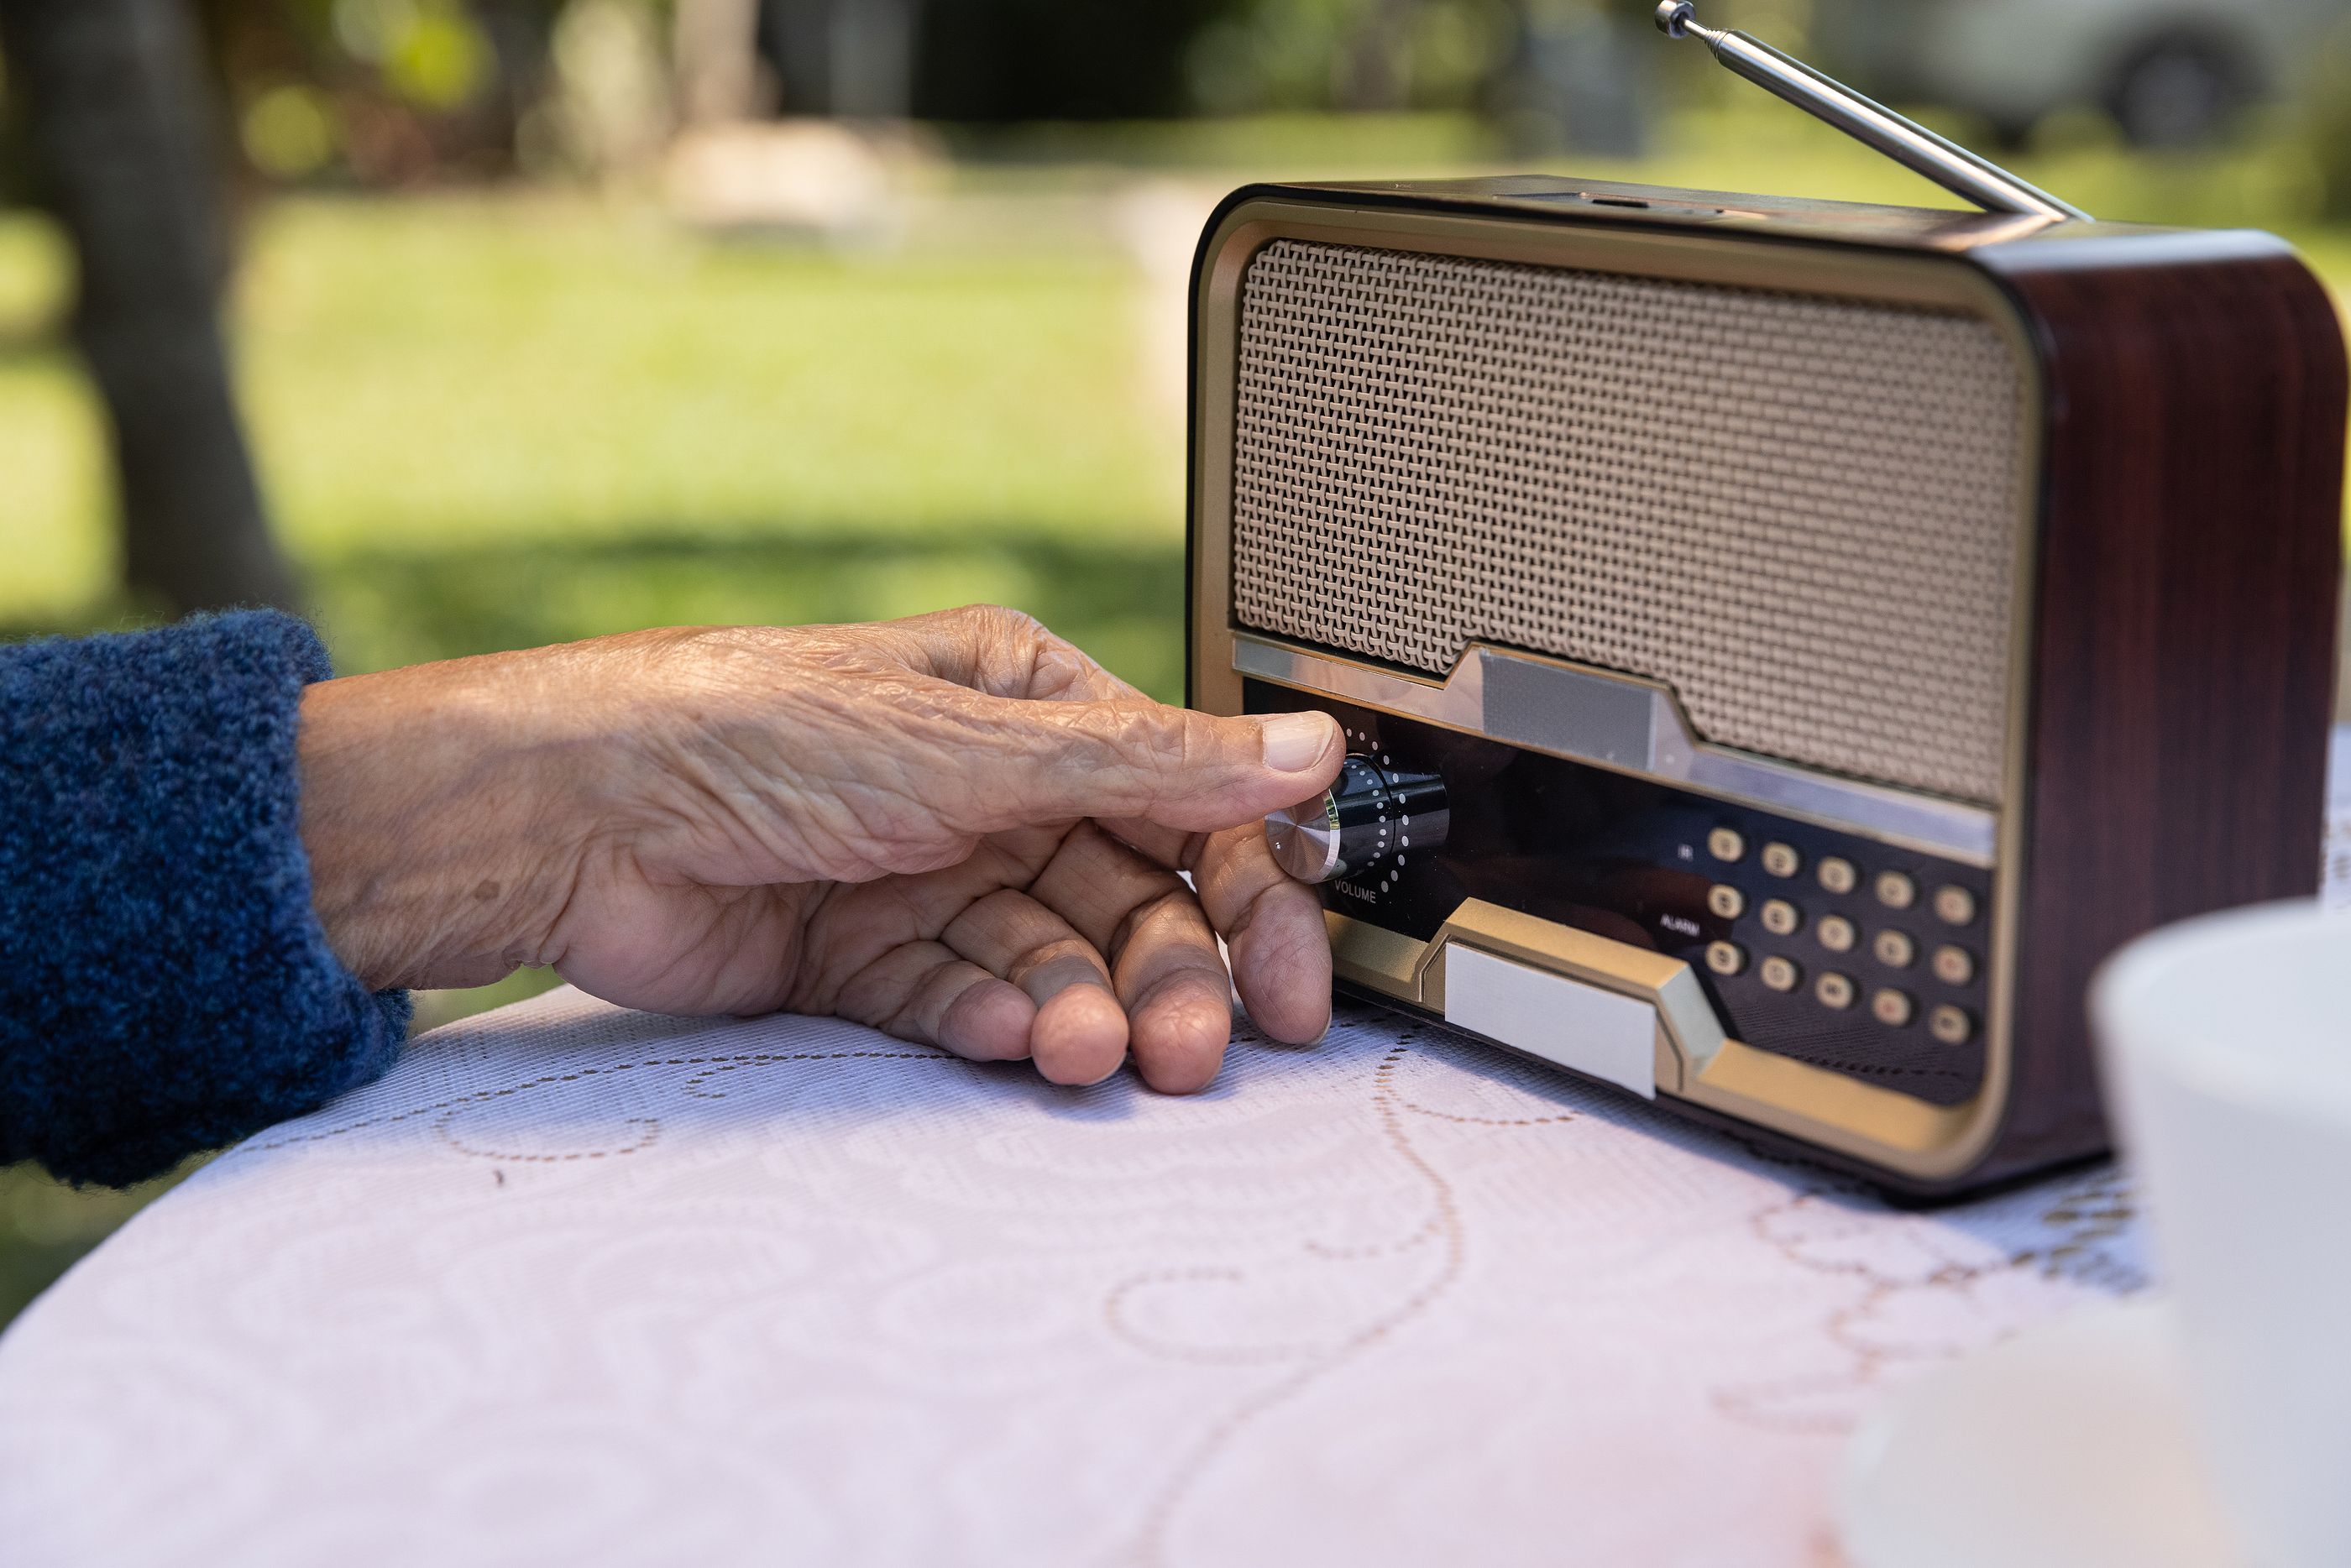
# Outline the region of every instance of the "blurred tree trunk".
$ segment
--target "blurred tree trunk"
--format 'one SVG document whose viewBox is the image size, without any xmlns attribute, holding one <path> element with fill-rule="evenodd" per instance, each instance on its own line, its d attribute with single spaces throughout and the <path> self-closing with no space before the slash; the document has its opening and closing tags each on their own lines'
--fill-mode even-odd
<svg viewBox="0 0 2351 1568">
<path fill-rule="evenodd" d="M 753 117 L 758 106 L 758 66 L 757 38 L 759 16 L 758 0 L 677 0 L 674 20 L 673 54 L 681 118 L 689 125 L 724 125 Z"/>
<path fill-rule="evenodd" d="M 0 0 L 0 46 L 26 109 L 41 187 L 72 237 L 80 269 L 73 332 L 110 413 L 119 477 L 125 578 L 131 588 L 180 612 L 239 604 L 294 605 L 296 586 L 271 537 L 234 400 L 217 304 L 225 269 L 216 131 L 197 36 L 182 0 Z"/>
<path fill-rule="evenodd" d="M 920 10 L 919 0 L 854 0 L 834 5 L 831 18 L 829 62 L 833 112 L 852 118 L 883 119 L 905 119 L 912 113 Z"/>
<path fill-rule="evenodd" d="M 1482 88 L 1483 105 L 1501 121 L 1512 151 L 1520 156 L 1550 156 L 1564 151 L 1616 158 L 1636 158 L 1648 151 L 1655 52 L 1646 24 L 1614 0 L 1512 0 L 1514 45 Z"/>
<path fill-rule="evenodd" d="M 760 0 L 758 42 L 777 64 L 786 113 L 820 114 L 859 119 L 899 120 L 914 116 L 925 36 L 924 0 Z"/>
<path fill-rule="evenodd" d="M 1347 110 L 1385 112 L 1408 108 L 1409 30 L 1418 0 L 1370 0 L 1358 7 L 1360 16 L 1337 63 L 1336 97 L 1340 106 Z"/>
</svg>

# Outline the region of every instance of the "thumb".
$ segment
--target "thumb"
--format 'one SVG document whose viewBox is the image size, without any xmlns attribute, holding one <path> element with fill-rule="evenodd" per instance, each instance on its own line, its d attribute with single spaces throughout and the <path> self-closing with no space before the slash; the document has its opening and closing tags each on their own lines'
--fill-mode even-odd
<svg viewBox="0 0 2351 1568">
<path fill-rule="evenodd" d="M 1344 761 L 1343 735 L 1335 720 L 1320 711 L 1223 718 L 1138 699 L 1087 702 L 1004 701 L 1008 744 L 990 763 L 994 787 L 979 792 L 1001 819 L 980 826 L 983 832 L 1075 817 L 1138 819 L 1186 832 L 1211 832 L 1243 825 L 1326 789 Z"/>
</svg>

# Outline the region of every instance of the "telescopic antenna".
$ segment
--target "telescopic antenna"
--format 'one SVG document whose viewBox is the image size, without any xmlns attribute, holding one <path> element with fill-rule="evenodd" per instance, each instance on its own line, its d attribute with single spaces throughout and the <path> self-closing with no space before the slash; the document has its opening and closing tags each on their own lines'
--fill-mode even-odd
<svg viewBox="0 0 2351 1568">
<path fill-rule="evenodd" d="M 1657 26 L 1670 38 L 1695 36 L 1706 44 L 1721 65 L 1987 211 L 2039 215 L 2052 219 L 2088 221 L 2089 214 L 2042 191 L 1980 156 L 1856 93 L 1793 57 L 1742 32 L 1707 28 L 1694 20 L 1694 0 L 1660 0 L 1655 14 Z"/>
</svg>

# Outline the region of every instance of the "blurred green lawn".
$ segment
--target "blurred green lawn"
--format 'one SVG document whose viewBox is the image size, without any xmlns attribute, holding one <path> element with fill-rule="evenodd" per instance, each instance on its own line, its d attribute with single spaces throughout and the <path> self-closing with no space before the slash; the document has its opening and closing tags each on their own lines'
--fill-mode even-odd
<svg viewBox="0 0 2351 1568">
<path fill-rule="evenodd" d="M 1180 519 L 1180 431 L 1141 419 L 1131 268 L 1102 250 L 968 256 L 926 252 L 859 257 L 695 238 L 625 207 L 528 198 L 280 202 L 252 224 L 238 293 L 240 375 L 250 426 L 281 534 L 304 569 L 340 668 L 363 669 L 663 622 L 891 616 L 989 597 L 1058 611 L 1163 691 L 1176 669 L 1163 644 Z M 35 342 L 0 360 L 0 472 L 7 475 L 9 532 L 0 622 L 71 624 L 104 614 L 110 555 L 101 431 L 71 362 L 55 342 Z M 62 260 L 35 219 L 0 223 L 0 312 L 34 320 L 62 285 Z"/>
<path fill-rule="evenodd" d="M 1036 130 L 997 146 L 998 162 L 951 171 L 901 244 L 852 252 L 688 234 L 644 204 L 544 192 L 277 201 L 246 228 L 234 318 L 245 405 L 280 534 L 301 567 L 340 667 L 350 671 L 664 623 L 867 619 L 989 598 L 1029 608 L 1151 692 L 1180 692 L 1183 413 L 1151 364 L 1150 343 L 1182 301 L 1119 243 L 1114 204 L 1141 180 L 1178 180 L 1198 206 L 1243 179 L 1420 173 L 1498 163 L 1485 133 L 1465 119 L 1400 119 Z M 104 438 L 89 397 L 55 329 L 69 291 L 63 247 L 42 219 L 0 213 L 0 635 L 125 623 L 138 612 L 114 597 Z M 2158 160 L 2125 157 L 2091 128 L 2023 166 L 2029 176 L 2112 218 L 2286 228 L 2333 279 L 2351 277 L 2351 234 L 2314 227 L 2316 170 L 2289 140 L 2257 136 L 2225 152 Z M 1804 119 L 1768 105 L 1682 115 L 1653 160 L 1581 171 L 1701 187 L 1949 205 L 1937 192 Z M 0 1324 L 149 1194 L 74 1193 L 24 1169 L 0 1172 Z M 544 986 L 534 974 L 481 992 L 424 999 L 426 1019 L 441 1019 Z"/>
</svg>

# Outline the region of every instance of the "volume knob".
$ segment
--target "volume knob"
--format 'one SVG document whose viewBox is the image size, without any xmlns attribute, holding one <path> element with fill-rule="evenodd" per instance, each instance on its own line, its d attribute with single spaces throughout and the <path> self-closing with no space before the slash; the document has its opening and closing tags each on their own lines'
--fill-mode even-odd
<svg viewBox="0 0 2351 1568">
<path fill-rule="evenodd" d="M 1437 776 L 1386 770 L 1367 756 L 1349 755 L 1331 790 L 1266 817 L 1266 837 L 1278 863 L 1292 877 L 1312 884 L 1359 877 L 1409 850 L 1432 850 L 1443 844 L 1450 821 L 1443 783 Z"/>
</svg>

